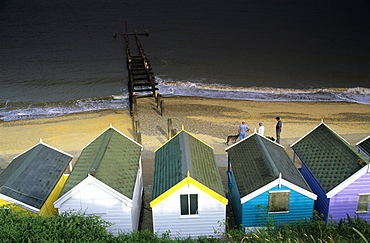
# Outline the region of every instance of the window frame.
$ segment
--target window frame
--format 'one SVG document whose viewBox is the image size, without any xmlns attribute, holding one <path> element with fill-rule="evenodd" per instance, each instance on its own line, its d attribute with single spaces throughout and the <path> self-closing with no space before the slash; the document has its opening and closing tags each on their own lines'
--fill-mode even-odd
<svg viewBox="0 0 370 243">
<path fill-rule="evenodd" d="M 199 217 L 199 195 L 197 194 L 193 194 L 190 193 L 186 194 L 180 194 L 180 202 L 179 215 L 181 218 L 194 217 Z M 185 214 L 183 214 L 183 199 L 185 195 L 186 197 L 186 207 L 187 213 Z M 195 201 L 192 200 L 192 196 L 194 198 L 195 195 Z M 193 208 L 194 204 L 195 203 L 196 203 L 195 208 Z M 192 213 L 192 211 L 195 211 L 195 213 Z"/>
<path fill-rule="evenodd" d="M 269 191 L 267 206 L 267 210 L 269 214 L 287 213 L 289 213 L 290 205 L 290 190 L 283 190 L 281 191 Z M 272 195 L 283 194 L 287 194 L 287 199 L 284 198 L 285 201 L 286 199 L 285 208 L 288 210 L 275 211 L 271 211 L 270 206 L 271 208 L 270 204 L 273 203 L 271 197 Z"/>
<path fill-rule="evenodd" d="M 360 193 L 359 195 L 358 193 L 358 198 L 357 202 L 356 213 L 369 213 L 370 203 L 370 193 Z M 367 198 L 367 211 L 361 210 L 359 210 L 360 202 L 360 200 L 362 196 L 366 196 Z M 362 203 L 366 204 L 363 202 L 362 202 Z"/>
</svg>

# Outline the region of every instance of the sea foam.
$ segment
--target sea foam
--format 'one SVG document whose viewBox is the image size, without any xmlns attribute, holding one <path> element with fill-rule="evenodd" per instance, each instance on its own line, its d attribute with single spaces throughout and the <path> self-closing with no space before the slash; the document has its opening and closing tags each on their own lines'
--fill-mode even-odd
<svg viewBox="0 0 370 243">
<path fill-rule="evenodd" d="M 286 102 L 290 101 L 309 102 L 329 101 L 336 102 L 349 102 L 365 104 L 370 104 L 370 89 L 361 87 L 349 88 L 327 88 L 305 89 L 278 88 L 268 87 L 234 87 L 221 84 L 208 84 L 185 81 L 176 81 L 157 78 L 159 85 L 159 93 L 165 96 L 195 96 L 211 98 L 236 99 L 241 100 L 266 101 L 282 101 Z"/>
<path fill-rule="evenodd" d="M 201 82 L 177 81 L 157 77 L 159 93 L 164 97 L 179 96 L 187 96 L 223 99 L 248 100 L 254 101 L 309 102 L 346 102 L 366 104 L 370 104 L 370 89 L 362 87 L 346 88 L 328 88 L 306 89 L 272 88 L 274 87 L 234 87 L 221 84 L 206 84 Z M 18 102 L 12 102 L 8 100 L 4 103 L 0 105 L 0 120 L 6 121 L 52 117 L 69 114 L 85 112 L 90 112 L 111 109 L 128 109 L 129 105 L 129 97 L 127 91 L 125 93 L 102 97 L 55 102 L 34 103 Z"/>
</svg>

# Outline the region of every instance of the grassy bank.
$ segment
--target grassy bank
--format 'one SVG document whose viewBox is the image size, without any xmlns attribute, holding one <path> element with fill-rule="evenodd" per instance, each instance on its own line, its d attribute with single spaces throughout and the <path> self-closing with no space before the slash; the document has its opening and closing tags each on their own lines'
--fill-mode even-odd
<svg viewBox="0 0 370 243">
<path fill-rule="evenodd" d="M 170 239 L 167 234 L 159 236 L 147 230 L 134 232 L 129 234 L 122 234 L 116 237 L 106 231 L 109 224 L 98 217 L 72 213 L 67 213 L 50 217 L 39 216 L 25 211 L 12 208 L 0 208 L 0 241 L 5 242 L 108 242 L 195 242 L 289 242 L 369 242 L 370 228 L 370 224 L 359 218 L 348 218 L 338 223 L 332 222 L 326 225 L 317 214 L 311 222 L 297 222 L 294 224 L 276 226 L 272 221 L 264 230 L 257 230 L 253 232 L 245 233 L 238 229 L 228 229 L 225 235 L 220 239 L 208 237 L 201 237 L 197 239 Z"/>
</svg>

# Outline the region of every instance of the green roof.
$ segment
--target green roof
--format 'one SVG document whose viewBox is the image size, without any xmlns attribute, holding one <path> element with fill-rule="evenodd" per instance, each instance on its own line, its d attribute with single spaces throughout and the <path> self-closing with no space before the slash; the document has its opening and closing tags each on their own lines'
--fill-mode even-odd
<svg viewBox="0 0 370 243">
<path fill-rule="evenodd" d="M 140 159 L 142 146 L 113 128 L 110 127 L 84 148 L 75 165 L 60 195 L 61 197 L 63 195 L 82 181 L 90 174 L 99 180 L 120 193 L 132 199 L 137 173 L 140 166 Z"/>
<path fill-rule="evenodd" d="M 365 161 L 360 156 L 347 142 L 322 122 L 317 127 L 303 137 L 291 146 L 294 151 L 326 193 L 354 174 L 356 172 L 364 166 L 360 165 Z"/>
<path fill-rule="evenodd" d="M 48 197 L 63 174 L 72 158 L 72 156 L 58 150 L 43 143 L 40 143 L 23 153 L 13 159 L 12 161 L 0 175 L 0 193 L 36 208 L 40 209 L 43 205 Z"/>
<path fill-rule="evenodd" d="M 155 153 L 155 160 L 153 184 L 152 200 L 156 198 L 175 185 L 187 177 L 187 172 L 190 171 L 190 177 L 222 196 L 225 196 L 218 169 L 215 162 L 213 148 L 206 144 L 187 132 L 182 130 L 170 140 L 159 148 Z"/>
<path fill-rule="evenodd" d="M 312 192 L 310 188 L 298 170 L 289 157 L 283 146 L 263 137 L 256 133 L 227 149 L 229 161 L 231 165 L 231 169 L 235 177 L 241 197 L 243 197 L 273 181 L 279 178 L 280 173 L 282 174 L 282 178 L 310 192 Z"/>
</svg>

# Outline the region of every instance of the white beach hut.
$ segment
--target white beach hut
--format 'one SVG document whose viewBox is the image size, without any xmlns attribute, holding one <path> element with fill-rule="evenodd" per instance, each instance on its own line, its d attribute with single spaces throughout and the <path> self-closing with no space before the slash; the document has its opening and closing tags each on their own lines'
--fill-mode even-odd
<svg viewBox="0 0 370 243">
<path fill-rule="evenodd" d="M 138 229 L 141 209 L 143 186 L 141 159 L 141 154 L 142 146 L 133 140 L 112 127 L 110 127 L 84 148 L 58 199 L 54 204 L 60 214 L 67 211 L 77 211 L 100 216 L 105 220 L 113 224 L 108 230 L 116 235 L 133 231 Z"/>
<path fill-rule="evenodd" d="M 168 233 L 172 237 L 178 237 L 182 238 L 187 237 L 195 238 L 201 236 L 218 236 L 224 232 L 225 228 L 227 199 L 224 192 L 219 173 L 214 158 L 213 148 L 202 142 L 186 131 L 182 130 L 170 140 L 157 150 L 155 154 L 155 166 L 153 184 L 152 201 L 149 203 L 152 209 L 153 221 L 153 230 L 160 235 Z"/>
</svg>

